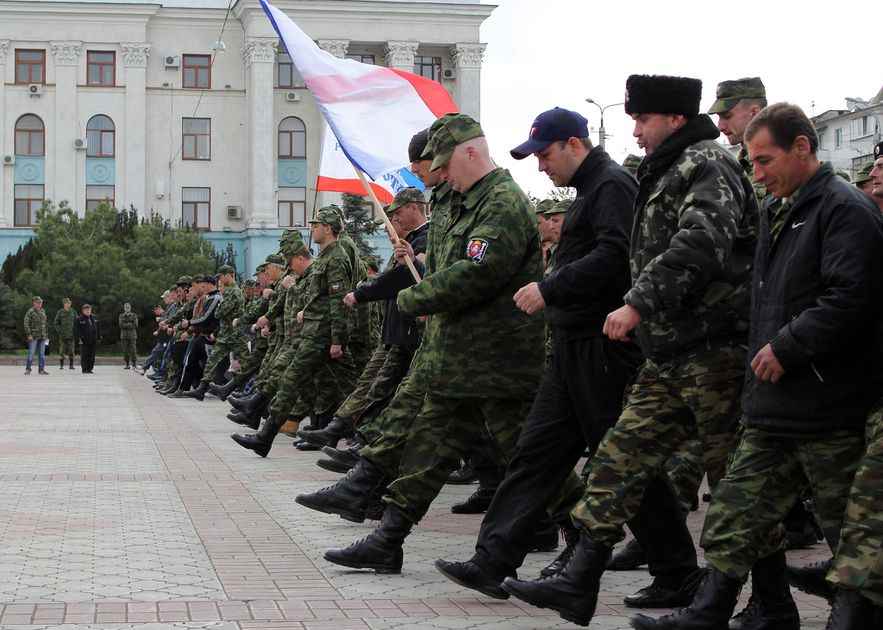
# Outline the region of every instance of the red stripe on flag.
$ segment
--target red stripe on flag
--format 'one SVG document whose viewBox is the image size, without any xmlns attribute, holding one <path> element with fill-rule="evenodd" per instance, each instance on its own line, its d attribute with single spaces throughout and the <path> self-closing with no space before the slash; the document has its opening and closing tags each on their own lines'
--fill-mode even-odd
<svg viewBox="0 0 883 630">
<path fill-rule="evenodd" d="M 390 69 L 395 73 L 409 82 L 426 105 L 437 118 L 449 113 L 457 113 L 459 110 L 449 94 L 441 84 L 430 79 L 405 71 L 394 69 Z"/>
<path fill-rule="evenodd" d="M 322 176 L 318 176 L 316 190 L 318 191 L 346 193 L 366 197 L 367 193 L 359 179 L 340 179 Z M 381 203 L 388 204 L 394 199 L 390 192 L 376 184 L 370 183 L 371 186 Z"/>
</svg>

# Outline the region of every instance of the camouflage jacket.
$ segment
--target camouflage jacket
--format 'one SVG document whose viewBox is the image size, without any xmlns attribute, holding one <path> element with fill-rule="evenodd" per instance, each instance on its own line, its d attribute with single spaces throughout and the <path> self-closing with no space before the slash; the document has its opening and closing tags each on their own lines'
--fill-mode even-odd
<svg viewBox="0 0 883 630">
<path fill-rule="evenodd" d="M 292 345 L 296 345 L 300 339 L 300 335 L 303 325 L 297 321 L 297 315 L 304 307 L 306 303 L 307 290 L 312 272 L 312 265 L 305 270 L 305 274 L 301 277 L 287 290 L 284 305 L 284 317 L 285 343 Z"/>
<path fill-rule="evenodd" d="M 631 241 L 630 263 L 634 287 L 625 295 L 625 302 L 639 311 L 642 320 L 635 332 L 644 355 L 658 362 L 670 360 L 697 346 L 713 342 L 744 343 L 747 338 L 750 297 L 750 282 L 757 236 L 758 208 L 751 182 L 731 154 L 713 140 L 720 133 L 707 116 L 699 115 L 670 137 L 639 167 L 639 189 Z"/>
<path fill-rule="evenodd" d="M 350 322 L 350 330 L 349 337 L 350 343 L 359 342 L 373 348 L 379 341 L 379 329 L 372 326 L 371 308 L 369 304 L 357 304 L 355 308 L 349 310 Z M 367 268 L 361 259 L 357 245 L 347 233 L 342 233 L 339 238 L 338 243 L 347 254 L 354 272 L 352 285 L 349 290 L 354 290 L 359 283 L 367 280 Z"/>
<path fill-rule="evenodd" d="M 124 312 L 118 316 L 118 324 L 120 331 L 120 339 L 125 340 L 130 340 L 137 339 L 138 327 L 138 316 L 133 312 Z"/>
<path fill-rule="evenodd" d="M 244 295 L 237 284 L 232 284 L 223 288 L 221 301 L 216 310 L 216 316 L 220 322 L 220 326 L 217 338 L 224 341 L 234 340 L 240 336 L 240 332 L 234 328 L 232 324 L 233 320 L 242 316 L 244 308 Z"/>
<path fill-rule="evenodd" d="M 32 307 L 26 313 L 24 320 L 24 332 L 26 337 L 31 337 L 34 339 L 48 339 L 48 329 L 46 313 L 44 309 L 38 310 Z"/>
<path fill-rule="evenodd" d="M 270 336 L 268 340 L 269 348 L 273 351 L 284 337 L 284 316 L 285 298 L 288 291 L 282 285 L 282 281 L 287 276 L 283 275 L 272 287 L 273 293 L 269 298 L 265 315 L 270 322 Z"/>
<path fill-rule="evenodd" d="M 413 369 L 416 382 L 443 396 L 458 397 L 515 397 L 519 399 L 533 399 L 543 367 L 543 316 L 527 316 L 514 305 L 513 296 L 518 289 L 541 278 L 542 264 L 536 220 L 526 197 L 506 170 L 495 169 L 457 198 L 446 220 L 435 225 L 437 239 L 432 242 L 426 275 L 421 282 L 400 292 L 397 302 L 401 311 L 418 315 L 432 314 L 420 351 L 420 363 Z M 433 216 L 433 222 L 445 218 Z"/>
<path fill-rule="evenodd" d="M 325 247 L 311 265 L 312 272 L 306 287 L 302 335 L 316 339 L 325 339 L 328 345 L 347 345 L 351 328 L 349 309 L 343 304 L 343 297 L 352 289 L 354 272 L 348 255 L 337 241 Z"/>
<path fill-rule="evenodd" d="M 254 334 L 250 332 L 251 326 L 256 322 L 258 318 L 266 312 L 268 301 L 261 296 L 258 296 L 251 300 L 246 306 L 241 317 L 239 322 L 240 328 L 243 332 L 248 331 L 249 335 Z M 253 339 L 253 343 L 252 347 L 264 349 L 268 347 L 268 339 L 257 334 Z"/>
<path fill-rule="evenodd" d="M 746 146 L 743 142 L 740 146 L 737 156 L 737 160 L 752 183 L 752 185 L 759 207 L 760 207 L 764 199 L 767 195 L 767 190 L 765 185 L 754 182 L 753 169 L 753 165 L 749 158 Z"/>
<path fill-rule="evenodd" d="M 61 307 L 57 312 L 54 318 L 53 324 L 57 338 L 64 340 L 72 340 L 74 337 L 74 326 L 77 316 L 76 312 L 72 308 L 67 310 Z"/>
</svg>

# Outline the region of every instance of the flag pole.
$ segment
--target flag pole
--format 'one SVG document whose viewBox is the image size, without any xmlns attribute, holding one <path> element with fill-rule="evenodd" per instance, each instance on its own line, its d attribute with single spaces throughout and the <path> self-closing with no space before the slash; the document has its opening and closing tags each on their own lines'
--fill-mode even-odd
<svg viewBox="0 0 883 630">
<path fill-rule="evenodd" d="M 394 246 L 398 244 L 400 240 L 395 229 L 375 193 L 364 174 L 354 163 L 353 167 L 363 186 L 371 200 L 375 208 L 375 213 L 379 213 L 384 222 L 387 233 L 391 242 Z M 415 281 L 420 282 L 421 278 L 419 273 L 410 258 L 405 258 L 405 262 Z"/>
</svg>

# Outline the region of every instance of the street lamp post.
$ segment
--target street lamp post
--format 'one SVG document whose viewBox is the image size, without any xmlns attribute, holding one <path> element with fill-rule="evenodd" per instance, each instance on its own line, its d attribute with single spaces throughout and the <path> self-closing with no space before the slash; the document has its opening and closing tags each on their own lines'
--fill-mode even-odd
<svg viewBox="0 0 883 630">
<path fill-rule="evenodd" d="M 625 104 L 622 102 L 616 103 L 603 106 L 591 98 L 586 98 L 585 101 L 598 107 L 600 114 L 599 141 L 599 146 L 604 149 L 605 145 L 606 135 L 604 124 L 604 112 L 609 108 Z"/>
</svg>

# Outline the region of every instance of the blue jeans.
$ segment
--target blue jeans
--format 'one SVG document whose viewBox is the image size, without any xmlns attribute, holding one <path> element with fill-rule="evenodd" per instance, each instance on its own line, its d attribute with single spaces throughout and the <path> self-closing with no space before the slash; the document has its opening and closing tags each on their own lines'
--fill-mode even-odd
<svg viewBox="0 0 883 630">
<path fill-rule="evenodd" d="M 45 347 L 46 339 L 33 339 L 28 342 L 28 351 L 26 367 L 27 370 L 31 370 L 34 356 L 36 352 L 38 358 L 38 366 L 40 371 L 45 370 Z"/>
</svg>

